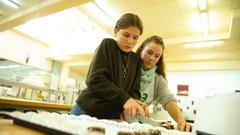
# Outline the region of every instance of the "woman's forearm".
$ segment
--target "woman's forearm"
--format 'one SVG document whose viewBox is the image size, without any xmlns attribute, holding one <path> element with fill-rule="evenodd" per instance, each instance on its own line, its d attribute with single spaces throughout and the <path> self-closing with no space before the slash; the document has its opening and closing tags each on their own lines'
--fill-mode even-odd
<svg viewBox="0 0 240 135">
<path fill-rule="evenodd" d="M 175 101 L 170 101 L 168 102 L 167 102 L 165 106 L 166 108 L 166 109 L 172 118 L 179 124 L 183 122 L 185 122 L 185 120 L 183 116 L 181 111 L 180 110 L 180 109 Z"/>
<path fill-rule="evenodd" d="M 175 101 L 170 101 L 165 105 L 166 109 L 170 115 L 177 123 L 177 128 L 182 131 L 188 131 L 188 132 L 192 130 L 192 124 L 186 122 L 183 116 L 181 111 L 180 110 L 180 109 Z"/>
</svg>

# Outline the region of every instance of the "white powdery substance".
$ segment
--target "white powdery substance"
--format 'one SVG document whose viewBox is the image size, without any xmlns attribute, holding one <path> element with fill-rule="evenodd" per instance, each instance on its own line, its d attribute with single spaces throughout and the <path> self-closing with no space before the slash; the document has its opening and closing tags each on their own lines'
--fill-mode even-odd
<svg viewBox="0 0 240 135">
<path fill-rule="evenodd" d="M 37 125 L 66 132 L 73 134 L 80 135 L 84 135 L 89 134 L 88 130 L 86 129 L 89 127 L 97 127 L 104 128 L 105 130 L 105 135 L 117 135 L 118 131 L 125 132 L 143 131 L 147 131 L 150 129 L 157 129 L 161 131 L 161 135 L 191 135 L 191 133 L 185 132 L 181 132 L 177 130 L 168 130 L 164 128 L 160 127 L 154 127 L 148 124 L 141 124 L 136 122 L 132 123 L 122 122 L 117 122 L 112 120 L 102 119 L 98 119 L 94 117 L 91 117 L 87 115 L 82 115 L 78 116 L 65 114 L 52 113 L 48 112 L 39 112 L 41 113 L 29 112 L 25 113 L 14 111 L 16 112 L 3 112 L 5 113 L 12 116 L 13 117 L 37 124 Z"/>
</svg>

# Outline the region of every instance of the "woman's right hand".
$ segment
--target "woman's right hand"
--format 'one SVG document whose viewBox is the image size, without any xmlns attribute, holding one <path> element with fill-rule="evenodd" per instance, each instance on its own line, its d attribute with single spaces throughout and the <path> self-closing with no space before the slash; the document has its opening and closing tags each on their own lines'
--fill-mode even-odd
<svg viewBox="0 0 240 135">
<path fill-rule="evenodd" d="M 147 104 L 146 104 L 143 102 L 139 100 L 135 99 L 136 102 L 144 109 L 145 115 L 145 116 L 149 117 L 149 114 L 148 109 L 147 106 L 148 108 Z"/>
<path fill-rule="evenodd" d="M 133 117 L 135 117 L 137 113 L 138 112 L 139 112 L 143 115 L 145 116 L 146 115 L 145 110 L 145 109 L 132 98 L 131 98 L 129 99 L 128 99 L 126 103 L 125 103 L 123 107 L 126 112 L 128 112 L 129 115 Z"/>
<path fill-rule="evenodd" d="M 184 131 L 191 132 L 192 130 L 192 124 L 190 123 L 188 123 L 184 120 L 183 122 L 177 123 L 177 127 L 180 131 Z"/>
</svg>

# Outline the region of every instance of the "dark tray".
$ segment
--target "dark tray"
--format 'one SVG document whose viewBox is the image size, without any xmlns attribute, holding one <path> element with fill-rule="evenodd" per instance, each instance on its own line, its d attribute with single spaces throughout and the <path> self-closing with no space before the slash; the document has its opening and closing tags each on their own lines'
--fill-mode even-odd
<svg viewBox="0 0 240 135">
<path fill-rule="evenodd" d="M 24 120 L 17 118 L 7 114 L 3 113 L 0 112 L 0 116 L 2 116 L 4 118 L 9 119 L 13 119 L 14 123 L 15 124 L 30 128 L 44 133 L 49 134 L 65 135 L 72 135 L 72 133 L 70 133 L 60 130 L 53 128 L 48 127 L 34 123 Z"/>
</svg>

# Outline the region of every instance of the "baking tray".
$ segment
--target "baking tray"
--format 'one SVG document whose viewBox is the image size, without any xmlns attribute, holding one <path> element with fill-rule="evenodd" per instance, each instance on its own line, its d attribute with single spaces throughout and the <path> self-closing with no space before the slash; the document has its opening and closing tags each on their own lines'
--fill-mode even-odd
<svg viewBox="0 0 240 135">
<path fill-rule="evenodd" d="M 57 129 L 48 127 L 41 125 L 31 122 L 17 118 L 12 116 L 5 113 L 1 113 L 0 111 L 0 116 L 1 116 L 6 119 L 13 119 L 14 124 L 20 125 L 26 127 L 39 131 L 43 133 L 50 134 L 65 135 L 72 135 L 72 133 L 70 133 Z"/>
</svg>

